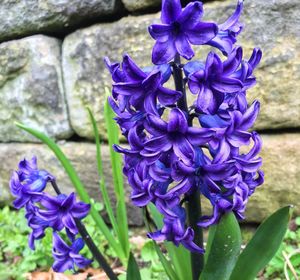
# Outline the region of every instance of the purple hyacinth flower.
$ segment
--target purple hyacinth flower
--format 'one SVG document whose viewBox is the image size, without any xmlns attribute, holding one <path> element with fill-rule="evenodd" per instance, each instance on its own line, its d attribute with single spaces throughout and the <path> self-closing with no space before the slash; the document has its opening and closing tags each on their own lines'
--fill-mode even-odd
<svg viewBox="0 0 300 280">
<path fill-rule="evenodd" d="M 38 216 L 39 207 L 35 206 L 33 203 L 29 202 L 30 203 L 27 203 L 25 207 L 26 211 L 25 217 L 27 221 L 28 226 L 32 229 L 32 231 L 29 236 L 28 243 L 29 247 L 33 250 L 35 250 L 35 240 L 39 240 L 43 238 L 45 235 L 45 230 L 49 225 L 49 221 L 43 219 Z"/>
<path fill-rule="evenodd" d="M 201 20 L 203 13 L 203 8 L 202 3 L 197 1 L 190 3 L 182 10 L 180 0 L 162 0 L 162 7 L 161 18 L 162 24 L 154 24 L 149 27 L 149 33 L 156 41 L 152 53 L 152 60 L 154 64 L 162 64 L 170 62 L 175 57 L 177 53 L 181 56 L 189 60 L 195 55 L 191 45 L 202 45 L 208 42 L 215 37 L 218 31 L 218 26 L 214 23 L 201 22 Z"/>
<path fill-rule="evenodd" d="M 113 84 L 113 98 L 119 101 L 120 111 L 124 111 L 126 107 L 130 113 L 130 106 L 134 107 L 136 111 L 148 112 L 153 114 L 157 114 L 157 100 L 163 105 L 167 105 L 174 104 L 181 96 L 181 92 L 168 89 L 162 86 L 163 80 L 161 71 L 157 69 L 148 74 L 142 71 L 133 61 L 128 55 L 124 55 L 122 66 L 127 81 L 119 82 Z"/>
<path fill-rule="evenodd" d="M 13 196 L 18 197 L 13 203 L 15 208 L 19 209 L 26 205 L 30 201 L 37 201 L 41 199 L 42 193 L 46 186 L 49 181 L 54 180 L 54 177 L 49 173 L 47 171 L 38 169 L 37 165 L 37 161 L 36 157 L 32 157 L 31 161 L 25 159 L 20 162 L 18 167 L 19 169 L 12 174 L 10 181 L 10 189 Z"/>
<path fill-rule="evenodd" d="M 243 0 L 238 0 L 238 3 L 235 11 L 223 24 L 219 24 L 218 27 L 218 32 L 216 36 L 211 40 L 207 43 L 207 44 L 217 48 L 226 56 L 230 55 L 232 51 L 237 40 L 236 38 L 241 32 L 243 28 L 243 24 L 239 23 L 239 19 L 243 9 Z"/>
<path fill-rule="evenodd" d="M 180 158 L 183 162 L 188 164 L 194 159 L 194 152 L 193 145 L 200 145 L 205 143 L 211 139 L 215 132 L 211 129 L 203 128 L 189 127 L 185 114 L 179 108 L 175 108 L 170 111 L 168 123 L 162 120 L 162 119 L 154 115 L 147 116 L 148 124 L 146 127 L 149 133 L 153 135 L 151 139 L 145 142 L 145 149 L 140 153 L 144 156 L 151 156 L 172 150 L 176 156 Z"/>
<path fill-rule="evenodd" d="M 196 245 L 193 241 L 194 237 L 194 233 L 193 229 L 189 227 L 185 229 L 185 224 L 186 216 L 184 208 L 178 205 L 172 209 L 173 215 L 174 216 L 170 217 L 164 218 L 164 225 L 162 229 L 156 232 L 152 233 L 148 233 L 148 237 L 154 240 L 159 241 L 165 241 L 163 240 L 172 241 L 177 247 L 181 243 L 185 247 L 192 252 L 200 253 L 204 253 L 204 249 Z"/>
<path fill-rule="evenodd" d="M 226 122 L 220 118 L 213 118 L 210 116 L 202 115 L 200 118 L 200 122 L 203 127 L 214 128 L 216 132 L 214 139 L 209 142 L 210 146 L 215 152 L 214 163 L 226 161 L 229 157 L 231 152 L 240 147 L 244 145 L 249 145 L 251 137 L 251 133 L 246 131 L 251 127 L 252 127 L 258 115 L 260 107 L 260 103 L 256 100 L 248 109 L 244 114 L 238 111 L 229 111 L 228 114 L 229 118 L 228 125 L 225 125 Z M 219 125 L 215 126 L 215 121 L 222 120 Z M 213 122 L 210 121 L 213 119 Z"/>
<path fill-rule="evenodd" d="M 243 83 L 237 78 L 232 76 L 239 66 L 242 58 L 242 48 L 237 48 L 227 60 L 223 62 L 217 54 L 210 52 L 206 60 L 205 67 L 189 75 L 188 82 L 189 88 L 193 94 L 197 94 L 196 108 L 200 113 L 215 114 L 224 100 L 225 94 L 235 93 L 240 92 L 243 88 Z"/>
<path fill-rule="evenodd" d="M 83 257 L 79 253 L 84 246 L 83 239 L 79 238 L 72 242 L 70 246 L 66 244 L 64 240 L 55 232 L 53 234 L 53 251 L 52 251 L 54 259 L 55 260 L 52 267 L 55 272 L 64 272 L 67 270 L 75 270 L 75 265 L 80 268 L 84 268 L 89 265 L 90 265 L 92 261 Z"/>
<path fill-rule="evenodd" d="M 55 197 L 49 195 L 45 195 L 41 201 L 41 205 L 45 207 L 45 209 L 39 211 L 39 215 L 41 218 L 49 221 L 49 225 L 55 230 L 59 231 L 63 229 L 64 227 L 70 230 L 71 233 L 76 234 L 78 233 L 78 231 L 74 218 L 78 219 L 82 219 L 87 216 L 90 209 L 90 205 L 82 202 L 76 202 L 76 197 L 74 193 L 72 193 L 68 196 L 61 194 Z"/>
<path fill-rule="evenodd" d="M 248 103 L 246 97 L 246 91 L 252 87 L 256 84 L 256 79 L 253 73 L 255 69 L 259 63 L 262 57 L 262 52 L 259 48 L 255 48 L 252 53 L 251 58 L 247 61 L 241 61 L 241 68 L 230 76 L 233 78 L 235 78 L 241 81 L 243 85 L 243 90 L 239 92 L 235 93 L 227 93 L 225 96 L 225 100 L 222 106 L 224 108 L 230 108 L 241 111 L 243 114 L 247 109 Z"/>
</svg>

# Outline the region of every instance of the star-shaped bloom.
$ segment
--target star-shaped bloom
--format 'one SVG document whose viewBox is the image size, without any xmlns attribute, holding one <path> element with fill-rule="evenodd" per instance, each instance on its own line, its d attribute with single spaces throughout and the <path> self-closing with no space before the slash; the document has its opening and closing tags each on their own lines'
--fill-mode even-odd
<svg viewBox="0 0 300 280">
<path fill-rule="evenodd" d="M 119 101 L 120 112 L 126 109 L 129 111 L 131 106 L 137 111 L 150 112 L 148 113 L 157 114 L 157 99 L 163 105 L 167 105 L 174 104 L 181 96 L 181 92 L 168 89 L 162 86 L 163 81 L 164 82 L 162 74 L 159 69 L 154 70 L 150 73 L 146 73 L 139 68 L 128 55 L 125 54 L 122 65 L 126 81 L 113 84 L 113 98 Z"/>
<path fill-rule="evenodd" d="M 151 156 L 172 150 L 177 157 L 181 159 L 185 163 L 190 163 L 194 157 L 194 152 L 193 145 L 200 145 L 205 143 L 211 139 L 215 132 L 211 129 L 203 128 L 189 127 L 187 119 L 184 113 L 179 108 L 175 108 L 170 111 L 168 123 L 162 120 L 162 119 L 154 115 L 148 115 L 148 124 L 146 128 L 153 136 L 151 139 L 145 142 L 145 149 L 140 153 L 144 156 Z"/>
<path fill-rule="evenodd" d="M 204 67 L 198 64 L 199 69 L 195 72 L 189 75 L 188 80 L 189 89 L 190 89 L 192 93 L 197 95 L 196 110 L 202 113 L 211 114 L 215 114 L 224 100 L 225 94 L 240 92 L 243 88 L 243 83 L 237 78 L 232 75 L 240 65 L 242 57 L 242 49 L 238 47 L 226 61 L 222 62 L 219 56 L 213 52 L 209 53 Z"/>
<path fill-rule="evenodd" d="M 213 116 L 207 115 L 202 115 L 200 118 L 200 122 L 203 127 L 211 128 L 214 127 L 216 133 L 213 139 L 209 142 L 210 147 L 215 152 L 214 163 L 223 162 L 227 160 L 232 152 L 236 149 L 244 145 L 249 145 L 252 134 L 246 130 L 252 127 L 258 115 L 260 107 L 260 103 L 256 100 L 247 110 L 244 114 L 236 110 L 228 112 L 229 119 L 226 121 L 221 118 L 217 115 Z"/>
<path fill-rule="evenodd" d="M 189 60 L 195 55 L 191 45 L 201 45 L 206 43 L 215 37 L 218 31 L 218 26 L 214 23 L 201 22 L 201 20 L 203 13 L 203 8 L 202 3 L 197 1 L 190 3 L 182 10 L 180 0 L 162 0 L 162 7 L 161 18 L 162 24 L 154 24 L 149 27 L 149 33 L 156 41 L 152 53 L 152 60 L 154 64 L 162 64 L 170 62 L 177 54 Z"/>
<path fill-rule="evenodd" d="M 13 196 L 18 198 L 13 202 L 14 208 L 20 209 L 30 201 L 37 201 L 41 199 L 42 193 L 46 186 L 49 181 L 54 180 L 54 178 L 48 171 L 38 169 L 37 165 L 37 161 L 36 157 L 32 157 L 32 159 L 28 160 L 24 159 L 19 163 L 18 170 L 13 172 L 10 181 L 10 189 Z"/>
<path fill-rule="evenodd" d="M 194 236 L 194 230 L 190 227 L 185 227 L 186 216 L 185 211 L 183 207 L 178 205 L 172 209 L 173 215 L 166 218 L 164 218 L 164 225 L 162 229 L 152 233 L 148 233 L 148 236 L 152 239 L 158 241 L 165 241 L 163 240 L 172 241 L 177 247 L 180 243 L 185 247 L 192 252 L 204 253 L 204 249 L 199 247 L 193 242 Z"/>
<path fill-rule="evenodd" d="M 45 195 L 41 201 L 41 204 L 46 208 L 39 211 L 39 215 L 41 218 L 49 221 L 49 225 L 55 230 L 59 231 L 63 229 L 64 227 L 69 229 L 71 233 L 76 234 L 78 233 L 78 231 L 74 218 L 81 219 L 87 216 L 90 209 L 90 205 L 82 202 L 76 202 L 76 197 L 74 193 L 72 193 L 68 196 L 62 194 L 55 197 L 49 195 Z"/>
<path fill-rule="evenodd" d="M 54 260 L 55 260 L 52 267 L 55 272 L 64 272 L 67 270 L 75 270 L 75 265 L 80 268 L 84 268 L 89 265 L 92 261 L 83 257 L 79 253 L 84 246 L 83 239 L 79 238 L 72 242 L 70 246 L 55 232 L 53 234 L 53 252 L 52 250 Z"/>
</svg>

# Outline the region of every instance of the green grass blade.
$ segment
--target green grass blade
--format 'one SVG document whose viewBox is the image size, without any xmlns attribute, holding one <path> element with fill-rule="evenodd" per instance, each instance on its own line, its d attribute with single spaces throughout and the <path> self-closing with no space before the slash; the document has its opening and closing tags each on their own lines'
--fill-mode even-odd
<svg viewBox="0 0 300 280">
<path fill-rule="evenodd" d="M 142 280 L 141 277 L 140 273 L 139 268 L 135 259 L 132 253 L 130 253 L 127 269 L 126 278 L 128 280 Z"/>
<path fill-rule="evenodd" d="M 124 252 L 126 256 L 129 256 L 129 252 L 130 248 L 128 230 L 127 212 L 126 208 L 124 186 L 122 168 L 122 158 L 119 153 L 116 153 L 113 148 L 113 144 L 119 144 L 119 129 L 114 120 L 115 115 L 113 111 L 106 100 L 104 107 L 104 115 L 107 131 L 112 169 L 114 186 L 117 202 L 117 210 L 116 217 L 119 228 L 119 240 L 123 247 Z M 106 96 L 110 95 L 109 94 L 106 88 Z"/>
<path fill-rule="evenodd" d="M 235 267 L 231 275 L 230 280 L 240 280 L 242 275 L 242 280 L 253 280 L 262 269 L 266 266 L 276 253 L 280 246 L 286 232 L 291 215 L 291 207 L 287 206 L 282 208 L 278 210 L 265 220 L 258 228 L 252 239 L 250 241 L 239 257 Z"/>
<path fill-rule="evenodd" d="M 200 280 L 213 280 L 220 279 L 225 280 L 229 279 L 231 273 L 233 269 L 237 259 L 240 252 L 242 242 L 240 228 L 235 216 L 232 212 L 227 214 L 222 217 L 217 225 L 215 225 L 216 229 L 211 244 L 209 254 L 207 258 L 207 261 L 201 274 Z M 239 279 L 244 279 L 243 277 Z"/>
<path fill-rule="evenodd" d="M 70 162 L 56 143 L 51 139 L 44 134 L 34 129 L 28 127 L 20 123 L 16 123 L 17 126 L 22 129 L 34 136 L 40 140 L 45 144 L 53 151 L 57 158 L 61 163 L 68 175 L 80 198 L 83 202 L 91 204 L 91 208 L 90 213 L 96 224 L 101 231 L 104 235 L 113 249 L 118 255 L 122 257 L 122 252 L 119 245 L 116 241 L 103 219 L 96 209 L 91 201 L 89 196 L 85 189 L 74 168 Z"/>
<path fill-rule="evenodd" d="M 169 256 L 173 265 L 176 275 L 181 279 L 192 279 L 191 262 L 190 256 L 190 252 L 187 250 L 181 245 L 177 247 L 170 242 L 165 242 L 164 244 L 167 250 Z M 152 204 L 152 203 L 148 205 L 151 215 L 157 227 L 158 228 L 162 228 L 163 224 L 163 216 L 159 213 L 154 204 Z"/>
<path fill-rule="evenodd" d="M 106 211 L 108 214 L 110 222 L 116 235 L 119 236 L 119 228 L 114 215 L 113 210 L 106 186 L 105 187 L 105 182 L 103 168 L 101 152 L 101 148 L 100 141 L 99 132 L 97 126 L 96 121 L 90 109 L 91 108 L 87 108 L 89 115 L 93 128 L 95 138 L 96 146 L 96 151 L 97 163 L 98 171 L 100 178 L 100 188 L 102 196 Z"/>
</svg>

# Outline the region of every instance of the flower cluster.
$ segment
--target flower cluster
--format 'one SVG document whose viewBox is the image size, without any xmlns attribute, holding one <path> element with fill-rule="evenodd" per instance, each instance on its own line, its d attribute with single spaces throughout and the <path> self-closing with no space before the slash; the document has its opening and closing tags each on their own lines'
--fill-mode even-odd
<svg viewBox="0 0 300 280">
<path fill-rule="evenodd" d="M 53 252 L 54 262 L 53 267 L 54 271 L 61 272 L 71 269 L 75 270 L 75 265 L 80 268 L 85 267 L 92 262 L 80 255 L 79 252 L 85 244 L 81 238 L 76 238 L 78 231 L 76 224 L 76 219 L 80 220 L 87 216 L 91 206 L 82 202 L 76 202 L 76 198 L 74 193 L 68 195 L 60 194 L 55 197 L 43 192 L 48 182 L 55 183 L 55 178 L 47 171 L 38 169 L 36 156 L 29 160 L 24 159 L 19 163 L 18 170 L 13 172 L 10 182 L 11 193 L 17 198 L 13 203 L 14 207 L 19 209 L 24 207 L 26 212 L 25 216 L 29 226 L 32 230 L 29 236 L 29 246 L 33 251 L 35 248 L 35 241 L 41 239 L 45 236 L 45 232 L 46 228 L 53 228 Z M 71 244 L 70 246 L 65 242 L 59 234 L 64 228 Z"/>
<path fill-rule="evenodd" d="M 258 133 L 249 131 L 253 125 L 259 113 L 260 105 L 258 101 L 248 105 L 246 91 L 255 85 L 256 80 L 253 74 L 262 56 L 261 50 L 254 48 L 250 59 L 243 58 L 243 48 L 237 45 L 237 36 L 244 26 L 238 21 L 244 4 L 239 0 L 235 12 L 222 24 L 210 23 L 201 21 L 203 13 L 202 3 L 197 1 L 190 3 L 183 10 L 179 0 L 162 0 L 161 24 L 154 24 L 149 27 L 149 33 L 156 41 L 152 53 L 153 67 L 141 68 L 126 54 L 121 63 L 112 63 L 106 58 L 106 64 L 112 76 L 113 81 L 112 94 L 108 101 L 117 115 L 116 120 L 123 134 L 128 140 L 129 148 L 115 147 L 116 152 L 124 154 L 124 172 L 132 189 L 131 199 L 136 206 L 143 207 L 152 202 L 164 217 L 164 226 L 157 231 L 148 234 L 151 239 L 172 241 L 176 245 L 181 244 L 193 252 L 204 252 L 201 248 L 194 243 L 194 231 L 186 222 L 186 211 L 183 205 L 184 200 L 188 203 L 190 197 L 199 193 L 210 201 L 213 209 L 211 216 L 202 216 L 197 226 L 204 227 L 217 223 L 222 215 L 231 211 L 239 218 L 243 219 L 246 205 L 249 197 L 264 180 L 263 173 L 260 169 L 262 161 L 258 154 L 263 144 Z M 216 48 L 216 52 L 210 52 L 205 61 L 192 61 L 182 64 L 180 57 L 191 60 L 195 54 L 192 45 L 208 45 Z M 164 85 L 170 78 L 172 74 L 174 78 L 177 91 L 166 88 Z M 187 99 L 185 90 L 191 91 L 191 96 Z M 192 104 L 187 103 L 192 96 L 196 96 Z"/>
</svg>

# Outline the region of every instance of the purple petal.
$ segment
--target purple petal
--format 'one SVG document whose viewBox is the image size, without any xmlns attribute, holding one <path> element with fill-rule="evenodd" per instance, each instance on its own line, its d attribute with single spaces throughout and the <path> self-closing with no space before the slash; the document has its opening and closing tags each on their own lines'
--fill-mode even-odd
<svg viewBox="0 0 300 280">
<path fill-rule="evenodd" d="M 82 250 L 84 246 L 84 242 L 82 238 L 79 238 L 75 240 L 71 246 L 71 248 L 72 252 L 77 254 L 78 253 Z"/>
<path fill-rule="evenodd" d="M 165 135 L 162 136 L 153 138 L 146 142 L 145 143 L 145 149 L 152 152 L 157 152 L 157 151 L 161 152 L 165 152 L 171 149 L 172 145 L 168 139 Z"/>
<path fill-rule="evenodd" d="M 152 135 L 157 136 L 161 135 L 161 134 L 166 132 L 167 130 L 167 126 L 168 126 L 166 122 L 161 119 L 161 118 L 154 115 L 149 114 L 147 117 L 147 123 L 146 128 Z"/>
<path fill-rule="evenodd" d="M 243 55 L 243 51 L 241 47 L 237 47 L 236 49 L 232 51 L 232 52 L 229 56 L 226 61 L 223 62 L 223 74 L 230 74 L 236 71 L 239 66 L 241 63 Z"/>
<path fill-rule="evenodd" d="M 254 70 L 259 63 L 262 57 L 262 52 L 259 48 L 255 48 L 253 51 L 251 56 L 248 62 L 251 66 Z"/>
<path fill-rule="evenodd" d="M 190 3 L 184 8 L 178 19 L 178 22 L 182 24 L 184 27 L 184 29 L 192 28 L 194 26 L 199 22 L 203 14 L 203 5 L 201 2 L 197 1 Z"/>
<path fill-rule="evenodd" d="M 146 75 L 135 63 L 129 56 L 129 55 L 125 54 L 123 58 L 123 62 L 122 64 L 124 73 L 126 77 L 129 81 L 138 81 L 143 80 L 146 76 Z"/>
<path fill-rule="evenodd" d="M 243 116 L 241 125 L 240 125 L 239 129 L 243 130 L 247 130 L 254 125 L 254 123 L 256 120 L 259 113 L 260 108 L 260 104 L 258 101 L 254 101 L 253 103 L 248 109 Z"/>
<path fill-rule="evenodd" d="M 162 3 L 161 19 L 162 23 L 169 24 L 173 22 L 177 19 L 181 12 L 182 7 L 181 6 L 180 0 L 163 0 Z"/>
<path fill-rule="evenodd" d="M 231 149 L 230 146 L 225 139 L 222 139 L 222 140 L 219 145 L 219 148 L 213 161 L 215 163 L 221 163 L 227 160 L 230 154 Z"/>
<path fill-rule="evenodd" d="M 167 127 L 168 132 L 179 132 L 184 133 L 187 131 L 188 127 L 188 125 L 186 117 L 184 113 L 179 109 L 177 108 L 173 108 L 175 109 L 172 109 L 169 115 L 169 119 Z"/>
<path fill-rule="evenodd" d="M 243 89 L 243 85 L 241 81 L 237 79 L 227 77 L 223 77 L 218 81 L 212 81 L 211 86 L 214 89 L 220 92 L 225 93 L 236 93 L 242 90 Z"/>
<path fill-rule="evenodd" d="M 189 60 L 194 56 L 194 52 L 189 41 L 184 33 L 182 33 L 178 35 L 175 40 L 175 46 L 177 51 L 180 55 L 188 60 Z"/>
<path fill-rule="evenodd" d="M 236 157 L 236 162 L 237 166 L 239 169 L 240 170 L 251 173 L 252 172 L 256 172 L 262 165 L 262 159 L 260 158 L 255 159 L 250 161 L 245 159 Z"/>
<path fill-rule="evenodd" d="M 171 105 L 175 103 L 182 95 L 182 93 L 178 91 L 173 90 L 163 87 L 159 87 L 157 91 L 157 95 L 158 99 L 161 104 L 166 106 L 167 105 Z"/>
<path fill-rule="evenodd" d="M 170 25 L 166 24 L 153 24 L 148 28 L 149 32 L 153 39 L 160 42 L 166 42 L 172 34 L 172 29 L 174 28 Z"/>
<path fill-rule="evenodd" d="M 17 198 L 17 199 L 13 201 L 13 206 L 17 209 L 19 209 L 25 206 L 26 203 L 30 201 L 31 196 L 23 194 L 21 194 L 23 195 Z"/>
<path fill-rule="evenodd" d="M 228 142 L 233 146 L 235 147 L 239 147 L 243 145 L 249 145 L 251 136 L 251 133 L 238 130 L 235 131 L 227 137 Z"/>
<path fill-rule="evenodd" d="M 55 272 L 59 272 L 62 273 L 68 270 L 69 270 L 73 269 L 74 265 L 73 266 L 73 261 L 70 259 L 66 259 L 68 260 L 59 261 L 55 261 L 52 266 L 52 267 Z"/>
<path fill-rule="evenodd" d="M 90 205 L 82 202 L 79 202 L 75 204 L 74 205 L 70 211 L 72 215 L 74 218 L 78 218 L 80 219 L 86 216 L 87 216 L 88 213 L 91 207 Z"/>
<path fill-rule="evenodd" d="M 201 128 L 193 127 L 189 127 L 187 137 L 190 143 L 194 145 L 201 145 L 206 143 L 215 135 L 215 131 L 211 129 L 207 128 Z"/>
<path fill-rule="evenodd" d="M 175 154 L 186 164 L 190 164 L 194 157 L 194 150 L 192 146 L 189 141 L 185 138 L 183 137 L 179 137 L 181 138 L 176 139 L 174 143 L 173 144 L 173 149 Z"/>
<path fill-rule="evenodd" d="M 194 232 L 192 228 L 188 227 L 181 241 L 182 245 L 190 251 L 196 253 L 204 254 L 205 250 L 197 245 L 193 242 L 194 236 Z"/>
<path fill-rule="evenodd" d="M 55 232 L 53 232 L 53 247 L 56 251 L 60 252 L 67 253 L 70 251 L 70 248 L 64 241 L 60 236 L 60 235 Z"/>
<path fill-rule="evenodd" d="M 72 192 L 68 197 L 67 196 L 63 202 L 62 201 L 61 207 L 65 208 L 66 209 L 71 209 L 72 207 L 76 202 L 76 197 L 74 192 Z"/>
<path fill-rule="evenodd" d="M 27 160 L 25 159 L 21 161 L 20 160 L 19 167 L 18 165 L 20 171 L 26 173 L 33 172 L 31 171 L 37 170 L 37 159 L 34 155 L 31 160 Z"/>
<path fill-rule="evenodd" d="M 113 92 L 116 94 L 128 96 L 137 95 L 142 95 L 143 93 L 143 89 L 141 85 L 141 82 L 137 82 L 129 83 L 125 82 L 127 83 L 117 83 L 113 85 Z"/>
<path fill-rule="evenodd" d="M 142 82 L 142 86 L 145 93 L 146 94 L 154 93 L 157 89 L 160 84 L 161 78 L 161 72 L 158 70 L 154 70 L 154 71 L 150 73 L 148 77 Z"/>
<path fill-rule="evenodd" d="M 221 30 L 225 30 L 229 29 L 238 22 L 240 16 L 243 8 L 243 0 L 238 0 L 238 3 L 235 11 L 224 23 L 219 25 L 219 27 Z"/>
<path fill-rule="evenodd" d="M 193 28 L 186 31 L 186 34 L 191 44 L 196 45 L 201 45 L 206 43 L 215 37 L 218 31 L 218 28 L 216 24 L 212 23 L 202 22 L 198 22 Z"/>
<path fill-rule="evenodd" d="M 77 234 L 78 232 L 78 230 L 75 222 L 74 219 L 71 214 L 67 213 L 62 216 L 62 221 L 66 228 L 67 227 L 73 234 Z"/>
<path fill-rule="evenodd" d="M 174 42 L 174 41 L 172 38 L 165 42 L 156 42 L 153 48 L 152 53 L 152 62 L 155 64 L 164 64 L 170 62 L 175 56 L 177 52 Z"/>
</svg>

